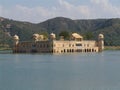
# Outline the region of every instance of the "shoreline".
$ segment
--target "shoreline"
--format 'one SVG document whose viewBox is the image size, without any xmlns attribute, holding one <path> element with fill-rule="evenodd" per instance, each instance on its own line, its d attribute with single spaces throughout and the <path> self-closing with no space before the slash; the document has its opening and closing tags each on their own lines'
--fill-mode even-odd
<svg viewBox="0 0 120 90">
<path fill-rule="evenodd" d="M 105 46 L 104 50 L 120 50 L 120 46 Z M 0 51 L 12 50 L 12 48 L 8 48 L 2 47 L 1 49 L 0 47 Z"/>
<path fill-rule="evenodd" d="M 103 50 L 120 50 L 120 46 L 105 46 L 105 49 Z"/>
<path fill-rule="evenodd" d="M 12 50 L 12 48 L 8 48 L 2 47 L 1 49 L 0 47 L 0 51 Z"/>
</svg>

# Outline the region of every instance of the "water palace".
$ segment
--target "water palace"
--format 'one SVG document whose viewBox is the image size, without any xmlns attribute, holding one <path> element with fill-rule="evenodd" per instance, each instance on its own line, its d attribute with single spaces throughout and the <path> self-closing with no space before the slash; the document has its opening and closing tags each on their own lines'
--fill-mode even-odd
<svg viewBox="0 0 120 90">
<path fill-rule="evenodd" d="M 97 41 L 93 40 L 83 40 L 83 37 L 77 33 L 72 33 L 71 37 L 70 35 L 70 40 L 64 40 L 64 38 L 62 35 L 61 37 L 58 41 L 56 38 L 56 35 L 53 33 L 51 33 L 49 37 L 50 38 L 46 40 L 45 41 L 44 36 L 45 35 L 33 34 L 33 40 L 31 41 L 19 41 L 19 36 L 15 35 L 14 34 L 13 40 L 14 38 L 14 42 L 13 53 L 69 53 L 84 52 L 100 52 L 104 50 L 104 36 L 103 34 L 99 34 L 98 36 L 98 40 Z"/>
</svg>

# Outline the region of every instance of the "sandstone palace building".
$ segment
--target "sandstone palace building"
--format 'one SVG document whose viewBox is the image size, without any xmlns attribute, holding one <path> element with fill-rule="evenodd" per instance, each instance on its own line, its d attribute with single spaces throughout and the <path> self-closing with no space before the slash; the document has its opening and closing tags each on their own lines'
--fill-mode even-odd
<svg viewBox="0 0 120 90">
<path fill-rule="evenodd" d="M 44 36 L 42 35 L 37 34 L 33 34 L 33 40 L 31 41 L 19 41 L 19 36 L 16 35 L 12 38 L 14 39 L 14 43 L 13 52 L 16 53 L 68 53 L 83 52 L 99 52 L 103 51 L 104 47 L 104 39 L 103 41 L 104 37 L 103 34 L 99 34 L 98 36 L 98 40 L 97 41 L 93 40 L 84 40 L 82 36 L 77 33 L 73 33 L 70 38 L 70 40 L 64 40 L 64 37 L 60 36 L 62 37 L 58 40 L 56 39 L 56 35 L 53 33 L 51 33 L 49 37 L 49 39 L 45 40 L 44 41 Z"/>
</svg>

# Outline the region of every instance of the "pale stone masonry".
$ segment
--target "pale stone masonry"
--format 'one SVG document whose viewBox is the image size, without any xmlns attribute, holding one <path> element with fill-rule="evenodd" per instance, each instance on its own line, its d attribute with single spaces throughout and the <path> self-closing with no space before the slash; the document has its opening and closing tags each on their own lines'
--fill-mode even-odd
<svg viewBox="0 0 120 90">
<path fill-rule="evenodd" d="M 44 39 L 44 36 L 42 35 L 37 34 L 33 34 L 33 41 L 29 41 L 19 42 L 19 36 L 16 35 L 12 38 L 14 39 L 14 43 L 13 52 L 16 53 L 68 53 L 83 52 L 100 52 L 104 50 L 104 38 L 103 34 L 99 34 L 98 36 L 98 40 L 97 41 L 93 40 L 83 40 L 83 37 L 80 35 L 76 33 L 73 33 L 70 38 L 70 40 L 64 40 L 64 38 L 65 37 L 61 36 L 60 40 L 56 40 L 56 37 L 54 33 L 51 33 L 49 39 Z"/>
</svg>

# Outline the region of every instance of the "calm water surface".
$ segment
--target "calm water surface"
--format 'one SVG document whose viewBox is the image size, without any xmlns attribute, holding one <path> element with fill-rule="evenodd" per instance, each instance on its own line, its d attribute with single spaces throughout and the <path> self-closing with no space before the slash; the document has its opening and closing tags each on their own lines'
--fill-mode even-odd
<svg viewBox="0 0 120 90">
<path fill-rule="evenodd" d="M 105 51 L 101 53 L 89 53 L 69 54 L 62 54 L 58 55 L 46 54 L 22 54 L 2 53 L 0 55 L 0 90 L 120 90 L 120 51 Z"/>
</svg>

